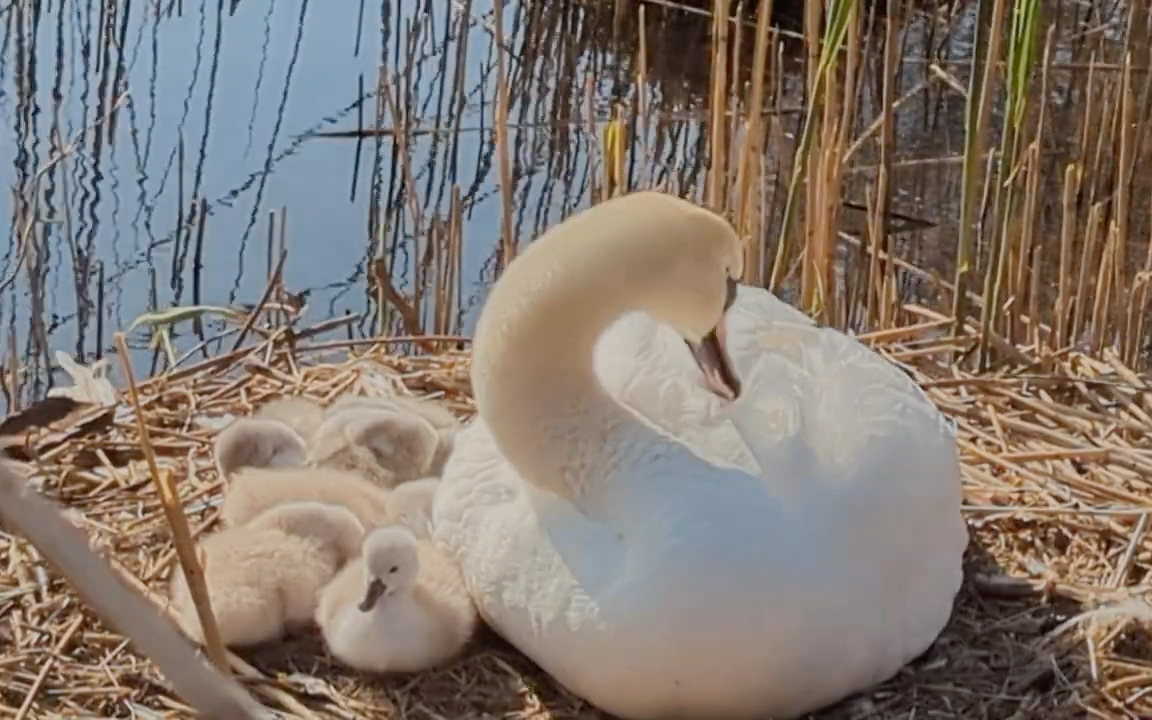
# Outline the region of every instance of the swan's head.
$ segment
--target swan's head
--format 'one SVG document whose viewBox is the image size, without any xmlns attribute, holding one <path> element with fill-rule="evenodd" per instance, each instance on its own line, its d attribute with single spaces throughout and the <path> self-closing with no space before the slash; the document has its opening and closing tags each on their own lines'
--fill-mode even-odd
<svg viewBox="0 0 1152 720">
<path fill-rule="evenodd" d="M 668 205 L 647 233 L 638 234 L 633 241 L 639 245 L 648 246 L 653 254 L 641 303 L 647 313 L 676 330 L 685 340 L 704 377 L 706 388 L 730 401 L 739 395 L 740 384 L 725 348 L 725 315 L 735 300 L 738 284 L 743 268 L 743 246 L 730 224 L 714 213 L 674 197 L 652 193 L 653 199 Z"/>
<path fill-rule="evenodd" d="M 562 364 L 586 362 L 539 341 L 558 331 L 579 343 L 594 341 L 604 329 L 625 313 L 638 310 L 673 328 L 686 340 L 703 373 L 706 387 L 722 397 L 734 399 L 740 387 L 723 347 L 724 315 L 735 296 L 736 281 L 743 269 L 743 246 L 732 226 L 720 216 L 689 201 L 658 192 L 639 192 L 617 197 L 574 214 L 533 241 L 508 266 L 490 292 L 475 333 L 472 370 L 477 403 L 484 408 L 491 368 L 499 366 L 510 389 L 534 368 L 518 356 L 530 348 L 538 368 L 553 372 Z"/>
<path fill-rule="evenodd" d="M 419 568 L 416 537 L 407 529 L 397 526 L 385 526 L 372 531 L 364 540 L 362 551 L 365 571 L 365 595 L 358 607 L 363 612 L 370 612 L 381 598 L 412 589 L 415 585 Z"/>
</svg>

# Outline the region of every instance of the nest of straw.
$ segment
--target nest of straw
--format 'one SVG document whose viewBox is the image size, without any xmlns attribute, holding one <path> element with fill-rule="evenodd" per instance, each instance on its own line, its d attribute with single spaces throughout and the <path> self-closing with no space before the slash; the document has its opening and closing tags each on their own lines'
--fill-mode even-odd
<svg viewBox="0 0 1152 720">
<path fill-rule="evenodd" d="M 976 376 L 943 362 L 975 341 L 941 336 L 938 317 L 920 325 L 877 332 L 864 338 L 912 373 L 942 410 L 957 422 L 971 540 L 965 578 L 952 621 L 934 646 L 887 683 L 817 714 L 828 719 L 907 717 L 971 718 L 1149 717 L 1152 657 L 1144 624 L 1152 549 L 1147 532 L 1146 495 L 1152 472 L 1152 454 L 1146 450 L 1152 425 L 1152 389 L 1114 358 L 1095 359 L 1073 354 L 1041 361 L 1017 350 L 1002 367 Z M 377 392 L 382 377 L 418 395 L 434 395 L 465 419 L 472 413 L 465 352 L 402 358 L 380 343 L 361 353 L 345 352 L 338 359 L 270 345 L 264 353 L 227 356 L 141 383 L 141 409 L 159 463 L 171 472 L 193 533 L 214 528 L 221 488 L 211 458 L 212 429 L 202 419 L 249 413 L 263 401 L 282 394 L 302 394 L 327 402 L 345 392 Z M 163 676 L 122 637 L 106 629 L 61 576 L 19 535 L 0 535 L 0 713 L 6 716 L 192 717 L 191 711 L 170 689 Z M 315 634 L 229 657 L 235 673 L 264 704 L 291 718 L 599 718 L 602 714 L 559 688 L 524 658 L 486 630 L 459 660 L 441 670 L 383 679 L 350 671 L 330 660 Z M 113 417 L 69 419 L 70 428 L 30 434 L 24 449 L 31 481 L 68 510 L 69 517 L 136 586 L 164 609 L 165 580 L 176 558 L 161 503 L 144 461 L 133 411 L 122 404 Z"/>
</svg>

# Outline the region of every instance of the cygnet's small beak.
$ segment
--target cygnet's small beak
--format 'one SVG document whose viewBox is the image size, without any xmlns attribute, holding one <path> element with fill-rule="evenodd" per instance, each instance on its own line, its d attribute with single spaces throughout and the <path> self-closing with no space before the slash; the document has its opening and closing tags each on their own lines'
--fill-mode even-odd
<svg viewBox="0 0 1152 720">
<path fill-rule="evenodd" d="M 703 337 L 699 343 L 686 341 L 695 359 L 703 374 L 705 385 L 709 390 L 720 397 L 730 401 L 734 400 L 740 395 L 741 385 L 725 348 L 725 319 L 723 315 L 715 328 Z M 725 312 L 730 308 L 735 299 L 737 282 L 729 278 L 728 293 L 724 308 Z"/>
<path fill-rule="evenodd" d="M 359 610 L 366 613 L 371 611 L 377 602 L 387 591 L 387 587 L 380 579 L 373 579 L 368 585 L 364 598 L 358 606 Z"/>
</svg>

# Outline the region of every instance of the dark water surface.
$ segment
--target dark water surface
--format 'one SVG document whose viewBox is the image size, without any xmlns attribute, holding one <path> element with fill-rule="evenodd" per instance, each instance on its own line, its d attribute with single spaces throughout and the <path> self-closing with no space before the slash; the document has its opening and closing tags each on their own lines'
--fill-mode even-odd
<svg viewBox="0 0 1152 720">
<path fill-rule="evenodd" d="M 502 204 L 492 140 L 495 53 L 491 0 L 387 0 L 382 4 L 347 0 L 164 0 L 159 4 L 130 0 L 16 0 L 4 8 L 5 31 L 0 56 L 0 176 L 13 191 L 0 195 L 0 209 L 10 217 L 10 241 L 3 254 L 0 311 L 26 394 L 38 397 L 50 381 L 43 372 L 59 349 L 87 362 L 111 349 L 111 334 L 147 310 L 194 303 L 254 305 L 264 292 L 273 255 L 269 214 L 286 208 L 284 284 L 289 293 L 306 292 L 305 324 L 349 312 L 360 314 L 353 333 L 371 333 L 378 327 L 367 277 L 369 260 L 386 256 L 398 288 L 407 293 L 430 292 L 435 282 L 412 274 L 419 260 L 458 252 L 443 245 L 457 187 L 462 216 L 458 301 L 435 323 L 424 303 L 428 331 L 466 332 L 491 269 L 501 229 Z M 636 101 L 638 4 L 615 18 L 612 2 L 525 0 L 503 9 L 508 84 L 515 237 L 522 242 L 588 201 L 591 183 L 600 173 L 599 134 L 615 100 Z M 926 222 L 901 236 L 908 260 L 946 274 L 955 242 L 964 97 L 974 20 L 971 4 L 958 3 L 951 9 L 912 13 L 903 36 L 902 90 L 910 95 L 898 116 L 894 209 Z M 631 168 L 633 185 L 673 179 L 683 189 L 700 187 L 707 155 L 702 127 L 708 95 L 708 19 L 646 3 L 651 168 Z M 799 117 L 802 47 L 785 43 L 777 143 L 788 146 Z M 853 158 L 845 185 L 846 199 L 862 204 L 876 152 L 868 145 Z M 1075 64 L 1087 20 L 1073 13 L 1057 45 L 1058 62 Z M 1075 118 L 1077 73 L 1073 69 L 1053 79 L 1053 106 Z M 372 126 L 378 114 L 385 129 L 408 128 L 403 149 L 392 136 L 364 139 L 324 136 Z M 865 84 L 861 106 L 876 105 L 880 86 Z M 1113 30 L 1107 18 L 1093 16 L 1091 25 Z M 861 225 L 848 208 L 843 229 Z M 145 348 L 143 330 L 133 333 L 132 346 Z M 1060 163 L 1060 142 L 1046 149 Z M 391 101 L 376 93 L 382 77 Z M 784 198 L 779 182 L 765 191 Z M 769 158 L 768 177 L 780 172 Z M 1059 18 L 1067 3 L 1053 3 Z"/>
</svg>

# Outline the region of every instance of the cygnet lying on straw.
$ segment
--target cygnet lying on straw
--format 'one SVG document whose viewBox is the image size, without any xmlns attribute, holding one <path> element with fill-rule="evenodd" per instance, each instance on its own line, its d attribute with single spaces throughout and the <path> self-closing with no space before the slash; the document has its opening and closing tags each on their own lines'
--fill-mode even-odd
<svg viewBox="0 0 1152 720">
<path fill-rule="evenodd" d="M 225 493 L 221 511 L 221 519 L 227 526 L 234 527 L 246 524 L 258 515 L 276 506 L 294 502 L 315 502 L 340 506 L 353 513 L 366 530 L 387 522 L 389 515 L 389 492 L 356 474 L 327 468 L 283 468 L 275 469 L 247 468 L 237 473 L 232 479 Z"/>
<path fill-rule="evenodd" d="M 199 553 L 212 609 L 224 644 L 232 647 L 253 645 L 279 638 L 288 631 L 309 623 L 315 611 L 320 591 L 350 559 L 359 553 L 364 535 L 363 528 L 352 513 L 341 507 L 316 503 L 292 503 L 279 506 L 260 515 L 243 527 L 230 528 L 209 536 L 201 543 Z M 184 632 L 195 641 L 204 643 L 203 633 L 182 568 L 175 566 L 170 582 L 171 597 L 178 623 Z"/>
<path fill-rule="evenodd" d="M 337 400 L 328 411 L 330 415 L 345 409 L 358 408 L 370 408 L 391 409 L 415 413 L 429 422 L 437 432 L 439 441 L 431 463 L 425 474 L 438 476 L 442 474 L 444 465 L 452 449 L 455 437 L 460 428 L 460 424 L 456 417 L 440 403 L 428 401 L 402 395 L 395 395 L 387 397 L 363 396 L 345 396 Z"/>
<path fill-rule="evenodd" d="M 289 426 L 277 420 L 252 417 L 236 419 L 217 435 L 213 447 L 218 469 L 222 477 L 227 477 L 243 467 L 289 467 L 303 465 L 309 450 L 300 435 Z"/>
<path fill-rule="evenodd" d="M 314 436 L 308 460 L 309 464 L 359 473 L 380 486 L 388 488 L 425 476 L 436 454 L 440 438 L 433 426 L 421 416 L 395 409 L 353 407 L 331 412 Z"/>
<path fill-rule="evenodd" d="M 266 403 L 257 410 L 253 417 L 269 420 L 276 420 L 289 426 L 306 442 L 310 440 L 324 420 L 325 410 L 319 403 L 309 398 L 301 396 L 282 396 Z"/>
<path fill-rule="evenodd" d="M 477 613 L 468 595 L 457 567 L 428 541 L 419 541 L 404 528 L 390 526 L 371 531 L 364 540 L 361 556 L 347 565 L 321 593 L 315 617 L 329 650 L 338 660 L 356 669 L 378 672 L 416 672 L 444 663 L 458 653 L 470 639 L 477 625 Z"/>
</svg>

